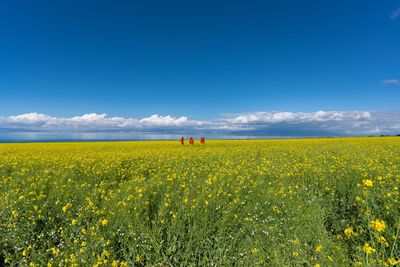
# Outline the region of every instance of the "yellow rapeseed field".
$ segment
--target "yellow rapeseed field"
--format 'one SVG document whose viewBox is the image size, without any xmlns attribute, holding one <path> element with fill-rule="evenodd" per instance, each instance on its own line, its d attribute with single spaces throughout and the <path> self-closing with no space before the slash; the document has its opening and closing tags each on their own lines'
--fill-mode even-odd
<svg viewBox="0 0 400 267">
<path fill-rule="evenodd" d="M 394 266 L 400 263 L 400 137 L 356 138 L 233 141 L 208 141 L 205 145 L 183 146 L 175 141 L 0 144 L 0 265 L 25 266 L 254 266 Z"/>
</svg>

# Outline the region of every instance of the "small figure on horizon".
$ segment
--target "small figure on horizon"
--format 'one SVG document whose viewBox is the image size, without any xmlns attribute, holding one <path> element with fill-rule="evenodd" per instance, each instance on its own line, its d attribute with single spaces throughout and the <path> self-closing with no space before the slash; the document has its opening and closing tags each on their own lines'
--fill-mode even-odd
<svg viewBox="0 0 400 267">
<path fill-rule="evenodd" d="M 203 144 L 205 144 L 205 138 L 203 135 L 200 139 L 200 143 Z"/>
<path fill-rule="evenodd" d="M 194 145 L 194 141 L 193 137 L 190 137 L 189 142 L 189 144 Z"/>
<path fill-rule="evenodd" d="M 184 137 L 182 136 L 179 141 L 181 144 L 182 145 L 184 145 Z"/>
</svg>

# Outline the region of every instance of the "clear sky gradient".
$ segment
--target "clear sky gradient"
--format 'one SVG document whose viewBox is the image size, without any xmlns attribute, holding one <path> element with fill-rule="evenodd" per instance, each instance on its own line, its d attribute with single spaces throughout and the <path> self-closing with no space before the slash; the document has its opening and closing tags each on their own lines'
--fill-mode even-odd
<svg viewBox="0 0 400 267">
<path fill-rule="evenodd" d="M 15 1 L 0 2 L 0 115 L 7 116 L 35 112 L 61 117 L 68 117 L 89 113 L 106 114 L 110 116 L 141 117 L 159 114 L 205 120 L 214 119 L 226 113 L 249 113 L 259 111 L 315 112 L 319 110 L 330 111 L 400 111 L 400 0 L 370 1 L 361 0 L 309 1 L 73 1 Z"/>
</svg>

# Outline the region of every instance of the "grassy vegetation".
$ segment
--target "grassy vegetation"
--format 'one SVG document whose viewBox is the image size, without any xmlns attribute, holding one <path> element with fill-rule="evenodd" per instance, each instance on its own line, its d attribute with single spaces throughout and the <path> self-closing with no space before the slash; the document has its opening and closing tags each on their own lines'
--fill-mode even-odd
<svg viewBox="0 0 400 267">
<path fill-rule="evenodd" d="M 400 264 L 399 232 L 400 228 L 400 138 L 361 138 L 249 141 L 210 141 L 205 145 L 183 146 L 171 141 L 149 142 L 0 144 L 0 261 L 7 265 L 61 266 L 147 266 L 231 266 L 294 266 L 393 265 Z"/>
</svg>

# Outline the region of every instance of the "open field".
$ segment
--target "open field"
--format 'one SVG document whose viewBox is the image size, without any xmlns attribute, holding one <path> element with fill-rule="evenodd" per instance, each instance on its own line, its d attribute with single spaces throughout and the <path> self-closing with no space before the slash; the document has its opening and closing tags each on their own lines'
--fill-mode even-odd
<svg viewBox="0 0 400 267">
<path fill-rule="evenodd" d="M 173 141 L 10 144 L 0 144 L 0 260 L 6 264 L 38 266 L 52 265 L 85 266 L 89 265 L 116 266 L 192 266 L 196 265 L 215 266 L 292 266 L 358 266 L 393 265 L 400 262 L 400 192 L 400 138 L 388 138 L 357 138 L 245 141 L 207 141 L 206 145 L 182 146 Z"/>
</svg>

